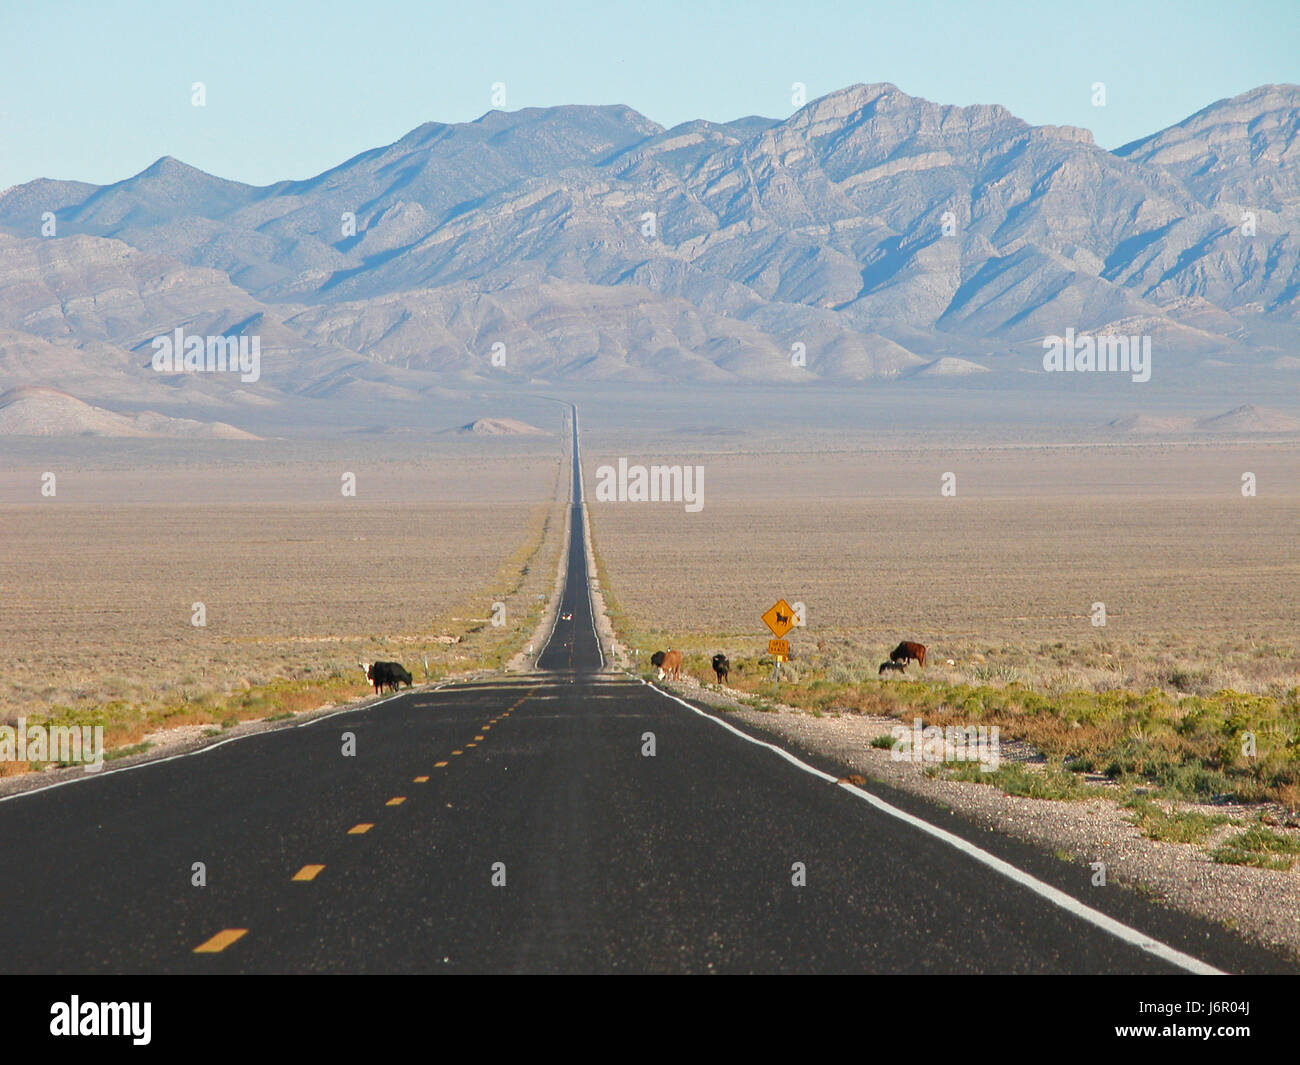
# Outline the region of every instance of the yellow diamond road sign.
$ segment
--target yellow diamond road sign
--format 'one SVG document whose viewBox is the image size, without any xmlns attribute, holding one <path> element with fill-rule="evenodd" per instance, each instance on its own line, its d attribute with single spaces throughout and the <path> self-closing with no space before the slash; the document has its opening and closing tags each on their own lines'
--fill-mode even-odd
<svg viewBox="0 0 1300 1065">
<path fill-rule="evenodd" d="M 794 610 L 784 599 L 780 600 L 761 616 L 763 621 L 778 639 L 783 638 L 789 633 L 794 626 Z"/>
</svg>

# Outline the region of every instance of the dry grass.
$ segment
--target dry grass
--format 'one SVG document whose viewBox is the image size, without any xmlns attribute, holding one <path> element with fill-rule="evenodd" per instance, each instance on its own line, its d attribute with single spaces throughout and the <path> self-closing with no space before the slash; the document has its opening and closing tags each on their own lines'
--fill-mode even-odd
<svg viewBox="0 0 1300 1065">
<path fill-rule="evenodd" d="M 623 632 L 635 643 L 753 649 L 769 637 L 758 616 L 779 596 L 806 604 L 809 625 L 791 636 L 796 653 L 833 650 L 850 670 L 872 671 L 900 638 L 929 645 L 931 666 L 955 660 L 950 680 L 1029 683 L 1046 690 L 1159 687 L 1172 692 L 1267 691 L 1300 683 L 1300 636 L 1294 628 L 1294 604 L 1300 597 L 1300 556 L 1293 545 L 1300 522 L 1300 484 L 1284 495 L 1278 480 L 1258 498 L 1243 499 L 1231 470 L 1265 468 L 1280 459 L 1246 453 L 1211 457 L 1194 450 L 1145 455 L 1119 448 L 1081 455 L 1031 448 L 994 453 L 786 455 L 764 481 L 771 460 L 747 455 L 670 456 L 667 461 L 697 461 L 705 465 L 706 502 L 699 514 L 672 504 L 591 503 L 594 536 L 623 615 Z M 953 468 L 959 475 L 956 498 L 939 497 L 939 474 Z M 1105 603 L 1106 626 L 1093 626 L 1093 603 Z M 1191 492 L 1188 481 L 1197 477 L 1214 491 Z"/>
</svg>

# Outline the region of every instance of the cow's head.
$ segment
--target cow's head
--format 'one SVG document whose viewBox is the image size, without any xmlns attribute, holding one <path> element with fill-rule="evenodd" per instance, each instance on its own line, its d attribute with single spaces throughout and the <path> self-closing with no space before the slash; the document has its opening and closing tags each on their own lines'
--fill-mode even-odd
<svg viewBox="0 0 1300 1065">
<path fill-rule="evenodd" d="M 364 662 L 360 662 L 359 665 L 368 679 L 371 679 L 371 667 L 374 663 Z"/>
</svg>

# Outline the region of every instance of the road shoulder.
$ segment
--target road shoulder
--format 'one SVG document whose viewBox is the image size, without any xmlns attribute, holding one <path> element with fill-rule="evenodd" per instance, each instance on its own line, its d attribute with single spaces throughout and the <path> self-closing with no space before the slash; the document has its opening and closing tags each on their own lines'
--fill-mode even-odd
<svg viewBox="0 0 1300 1065">
<path fill-rule="evenodd" d="M 838 768 L 843 777 L 861 776 L 868 787 L 877 783 L 951 810 L 983 831 L 1000 833 L 1041 850 L 1065 866 L 1074 865 L 1086 883 L 1096 875 L 1095 863 L 1104 863 L 1107 883 L 1125 886 L 1158 903 L 1211 922 L 1264 947 L 1300 962 L 1300 865 L 1288 872 L 1215 863 L 1198 846 L 1149 840 L 1129 819 L 1128 811 L 1104 797 L 1076 802 L 1010 796 L 990 785 L 943 779 L 926 773 L 926 765 L 893 759 L 891 750 L 872 747 L 872 740 L 886 736 L 901 723 L 897 719 L 857 714 L 814 715 L 787 707 L 759 711 L 740 701 L 743 692 L 689 683 L 664 689 L 711 709 L 724 711 L 723 718 L 800 755 L 809 755 Z"/>
</svg>

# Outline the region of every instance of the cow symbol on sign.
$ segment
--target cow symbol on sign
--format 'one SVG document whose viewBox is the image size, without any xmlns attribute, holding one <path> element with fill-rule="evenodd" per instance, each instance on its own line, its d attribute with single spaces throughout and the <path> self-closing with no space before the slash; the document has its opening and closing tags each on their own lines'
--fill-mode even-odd
<svg viewBox="0 0 1300 1065">
<path fill-rule="evenodd" d="M 777 639 L 784 638 L 795 625 L 795 609 L 786 601 L 782 598 L 762 615 L 762 619 Z"/>
</svg>

